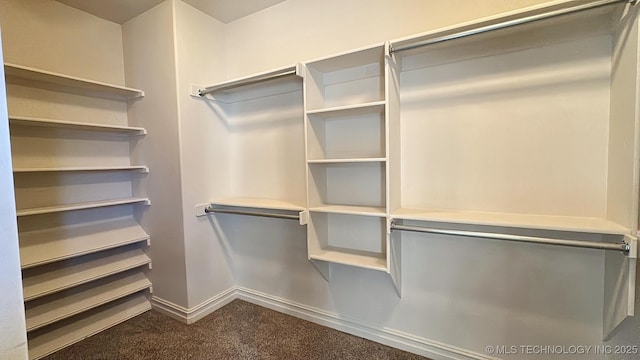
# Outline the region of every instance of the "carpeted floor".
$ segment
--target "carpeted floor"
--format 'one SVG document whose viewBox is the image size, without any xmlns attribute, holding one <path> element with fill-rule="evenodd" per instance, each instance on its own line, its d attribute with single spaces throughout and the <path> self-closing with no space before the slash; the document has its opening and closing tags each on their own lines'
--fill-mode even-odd
<svg viewBox="0 0 640 360">
<path fill-rule="evenodd" d="M 154 311 L 148 312 L 51 355 L 45 359 L 49 360 L 96 359 L 125 359 L 129 360 L 144 359 L 182 359 L 197 360 L 201 359 L 276 360 L 288 359 L 303 360 L 311 359 L 316 360 L 362 359 L 425 360 L 425 358 L 395 349 L 264 308 L 240 300 L 236 300 L 190 326 Z"/>
</svg>

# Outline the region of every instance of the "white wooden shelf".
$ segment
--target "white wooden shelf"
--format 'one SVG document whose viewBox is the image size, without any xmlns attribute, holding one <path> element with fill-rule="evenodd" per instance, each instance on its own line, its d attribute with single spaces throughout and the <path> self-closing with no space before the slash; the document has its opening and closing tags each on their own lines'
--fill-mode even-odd
<svg viewBox="0 0 640 360">
<path fill-rule="evenodd" d="M 61 265 L 47 267 L 46 271 L 31 275 L 27 275 L 23 277 L 23 293 L 25 301 L 29 301 L 61 291 L 131 269 L 150 265 L 151 260 L 143 250 L 139 248 L 132 248 L 125 251 L 119 249 L 103 252 L 105 253 L 90 255 L 80 259 L 76 259 L 65 266 Z"/>
<path fill-rule="evenodd" d="M 285 201 L 259 198 L 249 198 L 239 197 L 237 198 L 228 198 L 218 199 L 212 202 L 211 205 L 218 206 L 241 207 L 247 208 L 266 209 L 278 210 L 301 211 L 305 210 L 305 207 L 298 204 Z"/>
<path fill-rule="evenodd" d="M 387 161 L 386 158 L 329 158 L 327 159 L 312 159 L 308 160 L 308 164 L 328 164 L 349 163 L 367 163 L 378 162 L 382 163 Z"/>
<path fill-rule="evenodd" d="M 619 235 L 629 234 L 630 230 L 608 220 L 597 218 L 521 214 L 449 210 L 431 209 L 420 209 L 402 208 L 392 212 L 391 216 L 393 219 L 427 221 L 457 224 L 467 224 L 532 229 L 589 233 Z"/>
<path fill-rule="evenodd" d="M 150 302 L 144 294 L 138 294 L 96 309 L 86 314 L 81 314 L 77 320 L 48 332 L 40 334 L 29 339 L 29 359 L 38 359 L 118 324 L 143 313 L 151 309 Z"/>
<path fill-rule="evenodd" d="M 71 211 L 104 207 L 131 204 L 142 204 L 149 205 L 149 198 L 127 198 L 125 199 L 118 199 L 102 201 L 79 203 L 37 208 L 21 209 L 17 210 L 17 217 L 26 216 L 37 215 Z"/>
<path fill-rule="evenodd" d="M 309 208 L 309 212 L 335 213 L 336 214 L 359 215 L 365 216 L 384 217 L 386 216 L 386 211 L 385 207 L 358 206 L 342 205 L 323 205 L 325 206 L 320 206 Z"/>
<path fill-rule="evenodd" d="M 60 92 L 80 93 L 84 95 L 99 97 L 130 99 L 139 98 L 144 96 L 144 92 L 141 90 L 75 77 L 18 65 L 6 63 L 4 65 L 6 78 L 8 83 L 13 83 L 21 81 L 27 81 L 30 85 L 44 88 Z"/>
<path fill-rule="evenodd" d="M 23 269 L 29 268 L 105 250 L 125 245 L 150 240 L 149 235 L 132 219 L 128 219 L 108 222 L 90 223 L 89 225 L 57 228 L 20 233 L 20 249 L 21 265 Z"/>
<path fill-rule="evenodd" d="M 381 271 L 387 271 L 386 256 L 378 253 L 331 247 L 327 248 L 309 255 L 309 259 L 343 264 Z"/>
<path fill-rule="evenodd" d="M 144 173 L 150 172 L 147 166 L 98 166 L 96 167 L 74 167 L 52 168 L 14 168 L 13 171 L 15 173 L 39 173 L 62 172 L 101 172 L 124 171 L 128 171 Z"/>
<path fill-rule="evenodd" d="M 82 122 L 78 122 L 52 119 L 37 118 L 33 117 L 14 116 L 10 115 L 9 120 L 10 125 L 17 126 L 47 127 L 87 131 L 102 132 L 127 135 L 146 135 L 146 129 L 139 127 L 134 127 L 102 124 Z"/>
<path fill-rule="evenodd" d="M 385 101 L 377 101 L 375 102 L 365 103 L 334 107 L 309 110 L 308 109 L 307 114 L 324 118 L 351 117 L 383 112 L 385 107 Z"/>
<path fill-rule="evenodd" d="M 147 278 L 144 272 L 137 272 L 114 278 L 105 279 L 99 282 L 86 285 L 80 288 L 74 289 L 69 294 L 63 293 L 61 297 L 42 303 L 32 307 L 28 305 L 26 311 L 26 317 L 27 331 L 33 331 L 61 320 L 108 303 L 127 296 L 151 288 L 151 283 Z"/>
</svg>

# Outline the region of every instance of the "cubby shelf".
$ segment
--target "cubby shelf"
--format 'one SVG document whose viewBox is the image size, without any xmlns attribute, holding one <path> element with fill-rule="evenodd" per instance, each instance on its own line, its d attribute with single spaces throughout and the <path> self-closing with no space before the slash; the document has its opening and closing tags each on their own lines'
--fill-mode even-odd
<svg viewBox="0 0 640 360">
<path fill-rule="evenodd" d="M 149 172 L 148 166 L 98 166 L 96 167 L 71 167 L 49 168 L 14 168 L 13 171 L 15 173 L 33 173 L 56 172 L 102 172 L 123 171 L 127 171 L 145 173 Z"/>
<path fill-rule="evenodd" d="M 347 265 L 360 267 L 380 271 L 387 271 L 386 257 L 382 254 L 357 250 L 341 248 L 330 247 L 309 255 L 309 259 L 316 260 L 325 261 Z"/>
<path fill-rule="evenodd" d="M 93 284 L 82 286 L 61 294 L 54 299 L 50 299 L 46 302 L 42 301 L 36 301 L 38 304 L 27 303 L 26 316 L 27 331 L 32 331 L 105 304 L 110 302 L 150 288 L 151 284 L 143 272 L 135 272 L 131 273 L 104 279 Z"/>
<path fill-rule="evenodd" d="M 347 117 L 364 115 L 383 112 L 385 107 L 385 101 L 376 101 L 374 102 L 357 104 L 318 109 L 308 110 L 307 115 L 324 118 Z"/>
<path fill-rule="evenodd" d="M 57 228 L 27 232 L 21 232 L 20 237 L 20 249 L 21 265 L 23 269 L 29 268 L 63 260 L 130 244 L 145 241 L 149 242 L 150 236 L 132 219 L 125 219 L 116 221 L 103 222 L 87 225 Z"/>
<path fill-rule="evenodd" d="M 455 224 L 464 224 L 508 227 L 528 229 L 551 230 L 613 235 L 623 235 L 628 234 L 630 230 L 608 220 L 597 218 L 562 216 L 538 215 L 506 213 L 448 210 L 436 209 L 420 209 L 402 208 L 392 212 L 391 216 L 393 219 L 437 222 Z"/>
<path fill-rule="evenodd" d="M 37 215 L 79 210 L 90 209 L 103 207 L 133 204 L 140 204 L 149 205 L 149 198 L 126 198 L 124 199 L 119 199 L 100 201 L 89 202 L 69 204 L 45 207 L 24 209 L 20 209 L 16 212 L 18 217 L 25 216 Z"/>
<path fill-rule="evenodd" d="M 104 305 L 89 312 L 80 314 L 72 318 L 74 322 L 68 322 L 50 331 L 29 337 L 29 355 L 30 359 L 38 359 L 104 330 L 145 312 L 152 308 L 149 301 L 144 293 L 138 293 L 118 301 Z"/>
<path fill-rule="evenodd" d="M 141 90 L 75 77 L 14 64 L 6 63 L 4 65 L 6 78 L 8 83 L 27 81 L 29 86 L 40 87 L 59 92 L 81 93 L 84 95 L 89 95 L 99 97 L 130 99 L 139 98 L 144 96 L 144 92 Z"/>
<path fill-rule="evenodd" d="M 385 207 L 358 206 L 342 205 L 324 205 L 326 206 L 321 206 L 309 208 L 309 212 L 313 212 L 332 213 L 339 214 L 360 215 L 364 216 L 385 217 L 386 215 L 386 211 Z"/>
<path fill-rule="evenodd" d="M 144 135 L 147 133 L 145 128 L 137 127 L 111 125 L 83 122 L 79 122 L 51 119 L 38 118 L 32 117 L 17 116 L 9 115 L 9 121 L 10 125 L 18 126 L 47 127 L 76 130 L 100 132 L 127 135 Z"/>
<path fill-rule="evenodd" d="M 117 249 L 105 251 L 99 254 L 93 254 L 71 260 L 64 264 L 56 264 L 46 265 L 44 270 L 33 274 L 28 273 L 23 276 L 23 293 L 25 301 L 29 301 L 112 275 L 132 269 L 150 265 L 151 261 L 147 254 L 139 247 L 133 247 L 123 250 Z"/>
<path fill-rule="evenodd" d="M 307 162 L 310 164 L 317 164 L 350 163 L 363 163 L 380 162 L 378 163 L 387 162 L 386 158 L 331 158 L 329 159 L 309 159 Z"/>
</svg>

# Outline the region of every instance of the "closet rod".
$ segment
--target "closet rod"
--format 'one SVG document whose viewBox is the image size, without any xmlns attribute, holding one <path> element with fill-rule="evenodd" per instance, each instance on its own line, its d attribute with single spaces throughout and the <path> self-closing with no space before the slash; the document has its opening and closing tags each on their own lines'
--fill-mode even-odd
<svg viewBox="0 0 640 360">
<path fill-rule="evenodd" d="M 599 0 L 580 5 L 569 7 L 548 12 L 505 21 L 498 23 L 473 28 L 468 30 L 464 30 L 450 34 L 442 35 L 445 31 L 433 34 L 428 39 L 411 44 L 395 47 L 392 42 L 389 52 L 391 54 L 397 52 L 409 50 L 430 45 L 471 36 L 479 34 L 507 28 L 547 19 L 600 7 L 622 2 L 627 2 L 635 5 L 637 0 Z"/>
<path fill-rule="evenodd" d="M 211 93 L 237 87 L 255 84 L 261 82 L 278 78 L 291 75 L 296 75 L 297 71 L 295 66 L 294 66 L 274 71 L 251 77 L 228 82 L 226 83 L 210 86 L 203 89 L 198 89 L 198 95 L 201 97 Z"/>
<path fill-rule="evenodd" d="M 260 212 L 245 211 L 226 209 L 221 209 L 212 207 L 208 207 L 203 211 L 206 213 L 219 213 L 241 215 L 254 216 L 261 217 L 278 218 L 294 220 L 299 220 L 299 215 L 292 215 L 276 213 Z"/>
<path fill-rule="evenodd" d="M 415 232 L 471 237 L 500 240 L 553 245 L 604 250 L 608 250 L 621 251 L 627 254 L 630 250 L 630 245 L 625 242 L 621 243 L 616 243 L 594 242 L 574 240 L 564 239 L 558 239 L 506 234 L 468 231 L 440 229 L 415 226 L 403 225 L 392 223 L 391 230 L 410 231 Z"/>
</svg>

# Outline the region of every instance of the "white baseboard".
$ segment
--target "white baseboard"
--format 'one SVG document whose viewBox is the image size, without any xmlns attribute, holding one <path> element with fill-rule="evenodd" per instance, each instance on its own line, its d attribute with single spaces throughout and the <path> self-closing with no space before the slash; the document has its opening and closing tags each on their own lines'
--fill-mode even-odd
<svg viewBox="0 0 640 360">
<path fill-rule="evenodd" d="M 185 323 L 190 324 L 212 313 L 233 300 L 238 299 L 293 316 L 340 331 L 364 338 L 389 346 L 437 360 L 500 360 L 497 358 L 462 349 L 449 345 L 388 328 L 382 328 L 354 319 L 345 318 L 341 315 L 295 302 L 243 287 L 233 287 L 193 308 L 188 309 L 156 297 L 152 297 L 152 304 L 155 309 Z"/>
<path fill-rule="evenodd" d="M 191 324 L 204 317 L 212 313 L 237 298 L 236 292 L 236 288 L 231 288 L 219 294 L 192 308 L 188 309 L 153 295 L 151 301 L 152 307 L 156 310 L 184 323 Z"/>
</svg>

